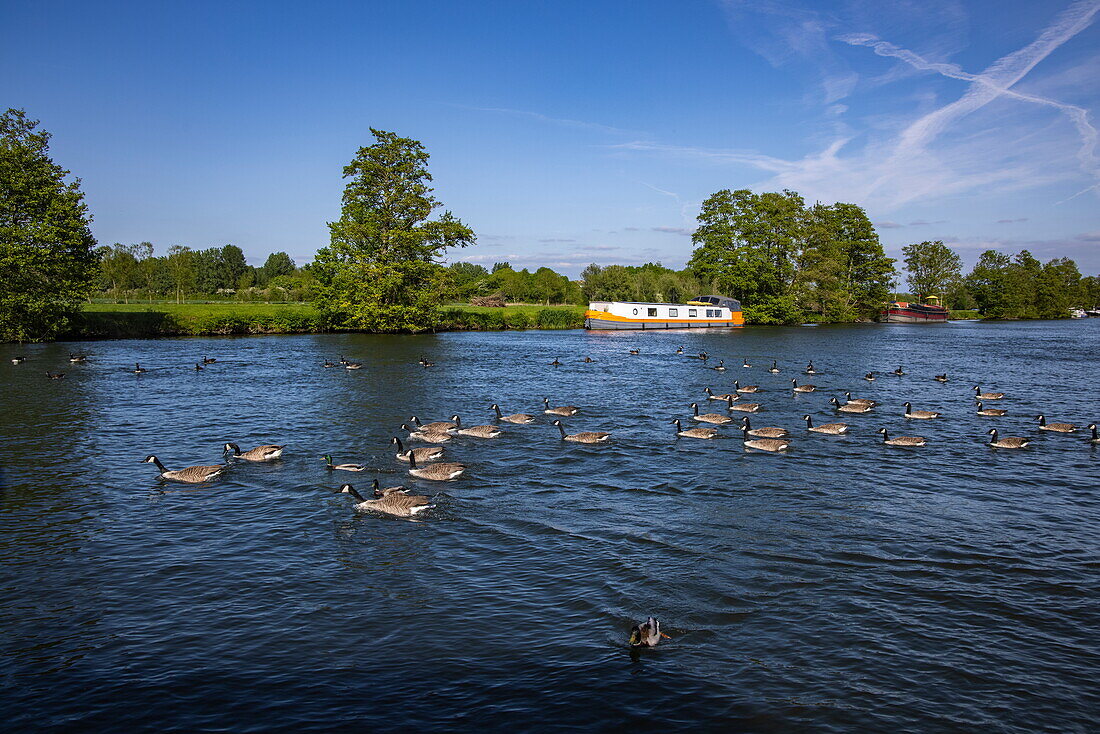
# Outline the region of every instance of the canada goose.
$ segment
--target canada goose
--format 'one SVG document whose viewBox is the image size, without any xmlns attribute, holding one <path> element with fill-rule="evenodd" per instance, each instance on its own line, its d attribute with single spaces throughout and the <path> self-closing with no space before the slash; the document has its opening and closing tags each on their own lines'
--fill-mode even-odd
<svg viewBox="0 0 1100 734">
<path fill-rule="evenodd" d="M 466 465 L 452 462 L 430 464 L 423 467 L 418 467 L 415 455 L 409 455 L 410 466 L 408 473 L 413 476 L 427 480 L 440 481 L 447 481 L 455 479 L 462 475 L 466 470 Z"/>
<path fill-rule="evenodd" d="M 410 453 L 419 461 L 425 463 L 442 457 L 444 450 L 442 447 L 434 447 L 412 448 L 405 450 L 402 443 L 399 438 L 393 437 L 390 442 L 397 447 L 396 459 L 408 461 Z"/>
<path fill-rule="evenodd" d="M 752 413 L 758 412 L 762 406 L 758 403 L 738 403 L 735 405 L 732 399 L 727 401 L 727 410 Z"/>
<path fill-rule="evenodd" d="M 578 408 L 571 406 L 550 407 L 548 398 L 544 398 L 544 413 L 553 415 L 566 416 L 566 417 L 575 415 L 578 411 Z"/>
<path fill-rule="evenodd" d="M 940 413 L 935 411 L 919 410 L 913 410 L 910 402 L 904 403 L 905 411 L 904 417 L 910 419 L 934 419 L 940 417 Z"/>
<path fill-rule="evenodd" d="M 362 368 L 362 363 L 358 362 L 349 361 L 343 364 L 346 370 L 357 370 Z"/>
<path fill-rule="evenodd" d="M 405 424 L 401 424 L 401 429 L 408 431 L 410 439 L 420 440 L 431 443 L 442 443 L 451 440 L 452 436 L 448 433 L 443 431 L 438 431 L 418 430 Z"/>
<path fill-rule="evenodd" d="M 496 414 L 497 419 L 503 421 L 518 424 L 529 424 L 535 421 L 534 416 L 523 413 L 512 414 L 506 416 L 502 414 L 498 404 L 493 403 L 490 407 Z"/>
<path fill-rule="evenodd" d="M 427 368 L 431 367 L 435 365 L 435 363 L 426 359 L 426 358 L 422 357 L 418 362 L 422 367 Z"/>
<path fill-rule="evenodd" d="M 203 371 L 204 367 L 198 363 L 195 363 L 194 370 L 197 371 Z"/>
<path fill-rule="evenodd" d="M 638 349 L 630 349 L 629 352 L 630 355 L 638 355 L 640 354 L 640 350 Z"/>
<path fill-rule="evenodd" d="M 719 364 L 715 366 L 709 367 L 711 369 L 717 371 L 725 371 L 728 369 L 724 365 L 724 360 L 720 360 Z"/>
<path fill-rule="evenodd" d="M 585 363 L 593 363 L 597 361 L 593 359 L 589 356 L 586 356 L 583 361 Z"/>
<path fill-rule="evenodd" d="M 903 368 L 900 364 L 892 373 L 893 375 L 898 376 L 903 376 L 906 374 L 903 369 Z"/>
<path fill-rule="evenodd" d="M 555 419 L 552 423 L 558 427 L 563 441 L 591 444 L 604 443 L 608 441 L 611 435 L 609 432 L 582 432 L 575 434 L 566 434 L 563 425 L 560 420 Z"/>
<path fill-rule="evenodd" d="M 747 359 L 743 359 L 743 363 L 742 367 L 745 368 L 751 368 L 752 364 L 748 362 L 748 360 Z"/>
<path fill-rule="evenodd" d="M 816 375 L 817 372 L 811 360 L 808 364 L 805 370 L 805 374 L 810 375 Z"/>
<path fill-rule="evenodd" d="M 865 374 L 864 379 L 869 382 L 873 382 L 876 378 L 873 372 L 869 372 Z"/>
<path fill-rule="evenodd" d="M 551 363 L 547 363 L 551 366 L 555 366 L 556 367 L 561 365 L 562 364 L 557 356 Z"/>
<path fill-rule="evenodd" d="M 915 447 L 925 446 L 927 442 L 923 437 L 915 436 L 901 436 L 891 439 L 886 428 L 884 427 L 877 431 L 883 435 L 883 444 L 892 446 Z"/>
<path fill-rule="evenodd" d="M 430 503 L 430 497 L 423 495 L 410 495 L 401 487 L 379 488 L 377 478 L 372 482 L 376 499 L 368 500 L 363 497 L 349 484 L 342 485 L 340 489 L 341 493 L 350 494 L 356 501 L 356 510 L 371 510 L 397 516 L 411 516 L 434 507 Z"/>
<path fill-rule="evenodd" d="M 738 381 L 735 380 L 734 384 L 736 392 L 740 394 L 749 394 L 759 392 L 760 390 L 759 386 L 753 385 L 740 386 Z"/>
<path fill-rule="evenodd" d="M 782 438 L 790 435 L 786 429 L 775 427 L 768 427 L 752 429 L 749 416 L 742 417 L 742 429 L 746 429 L 749 435 L 766 438 Z"/>
<path fill-rule="evenodd" d="M 778 374 L 780 371 L 775 360 L 773 360 L 773 364 L 770 369 L 769 367 L 769 372 L 774 374 Z"/>
<path fill-rule="evenodd" d="M 988 432 L 991 437 L 989 443 L 990 447 L 1010 449 L 1026 448 L 1030 442 L 1030 438 L 1012 437 L 999 438 L 997 429 L 992 427 Z"/>
<path fill-rule="evenodd" d="M 1008 411 L 1004 409 L 984 408 L 983 404 L 980 400 L 977 404 L 977 413 L 979 416 L 994 417 L 1006 416 Z"/>
<path fill-rule="evenodd" d="M 344 357 L 344 355 L 341 355 L 339 360 L 340 364 L 345 365 L 349 363 L 349 360 Z"/>
<path fill-rule="evenodd" d="M 18 356 L 20 357 L 15 357 L 10 360 L 13 365 L 19 365 L 26 361 L 26 357 L 22 356 Z"/>
<path fill-rule="evenodd" d="M 707 393 L 709 400 L 723 400 L 721 401 L 739 400 L 740 396 L 736 394 L 723 394 L 717 395 L 713 393 L 710 387 L 705 387 L 703 392 Z"/>
<path fill-rule="evenodd" d="M 1087 425 L 1087 427 L 1092 433 L 1091 437 L 1088 441 L 1092 444 L 1100 444 L 1100 434 L 1098 434 L 1097 425 L 1095 423 Z"/>
<path fill-rule="evenodd" d="M 718 433 L 717 429 L 704 427 L 695 427 L 687 429 L 683 429 L 679 419 L 675 419 L 670 422 L 676 426 L 676 436 L 703 439 L 713 439 L 718 437 Z"/>
<path fill-rule="evenodd" d="M 710 358 L 709 357 L 708 353 L 704 351 L 699 353 L 698 355 L 686 355 L 692 359 L 698 359 L 704 361 Z"/>
<path fill-rule="evenodd" d="M 999 392 L 982 392 L 980 386 L 975 386 L 974 389 L 976 395 L 976 399 L 981 400 L 999 400 L 1005 398 L 1005 393 Z"/>
<path fill-rule="evenodd" d="M 748 428 L 744 427 L 742 429 L 745 447 L 764 451 L 773 452 L 784 451 L 789 447 L 790 441 L 786 439 L 766 438 L 749 439 L 750 432 Z"/>
<path fill-rule="evenodd" d="M 159 477 L 166 480 L 194 484 L 209 481 L 223 472 L 227 469 L 226 465 L 195 466 L 177 470 L 168 470 L 155 455 L 149 455 L 142 463 L 154 463 L 160 471 Z"/>
<path fill-rule="evenodd" d="M 645 623 L 635 624 L 631 629 L 629 643 L 633 648 L 649 648 L 657 646 L 661 638 L 668 639 L 672 639 L 661 631 L 660 622 L 652 617 L 648 617 Z"/>
<path fill-rule="evenodd" d="M 487 425 L 481 425 L 464 428 L 463 429 L 459 415 L 453 415 L 451 419 L 455 422 L 456 427 L 455 434 L 486 439 L 496 438 L 502 434 L 502 430 L 499 426 Z"/>
<path fill-rule="evenodd" d="M 230 442 L 224 444 L 223 452 L 229 454 L 234 458 L 255 462 L 264 462 L 274 460 L 280 458 L 286 445 L 262 445 L 241 453 L 240 447 L 235 443 Z"/>
<path fill-rule="evenodd" d="M 70 363 L 83 363 L 87 362 L 87 356 L 70 353 L 69 360 Z"/>
<path fill-rule="evenodd" d="M 693 402 L 690 407 L 694 410 L 693 420 L 708 423 L 722 425 L 732 423 L 734 419 L 725 415 L 714 413 L 700 414 L 698 404 Z"/>
<path fill-rule="evenodd" d="M 806 422 L 808 431 L 832 435 L 841 435 L 848 432 L 848 425 L 841 422 L 837 422 L 825 424 L 818 426 L 813 426 L 811 415 L 804 415 L 803 418 Z"/>
<path fill-rule="evenodd" d="M 934 376 L 934 380 L 941 383 L 945 383 L 949 381 L 946 373 Z"/>
<path fill-rule="evenodd" d="M 52 373 L 47 370 L 46 372 L 47 378 L 53 380 L 59 380 L 65 378 L 65 373 Z"/>
<path fill-rule="evenodd" d="M 366 466 L 358 464 L 349 463 L 343 464 L 333 464 L 331 456 L 326 454 L 322 458 L 326 463 L 326 469 L 331 471 L 336 470 L 356 472 L 364 471 Z"/>
<path fill-rule="evenodd" d="M 146 371 L 146 369 L 141 367 L 139 363 L 135 363 L 135 367 L 132 371 L 133 374 L 144 374 Z"/>
<path fill-rule="evenodd" d="M 800 386 L 795 379 L 792 379 L 793 392 L 798 393 L 807 393 L 812 392 L 816 390 L 815 386 L 811 384 L 805 384 Z"/>
<path fill-rule="evenodd" d="M 874 408 L 878 402 L 868 399 L 860 398 L 853 398 L 850 392 L 845 392 L 846 400 L 848 404 L 859 405 L 863 405 Z"/>
<path fill-rule="evenodd" d="M 679 346 L 675 352 L 675 354 L 680 355 L 684 354 L 684 350 L 683 346 Z"/>
<path fill-rule="evenodd" d="M 426 424 L 421 423 L 417 416 L 410 416 L 410 419 L 415 426 L 421 431 L 430 433 L 449 432 L 457 428 L 457 425 L 453 422 L 439 421 Z"/>
<path fill-rule="evenodd" d="M 833 397 L 829 399 L 830 401 L 838 412 L 858 414 L 866 413 L 871 411 L 871 406 L 861 403 L 849 403 L 842 405 L 837 398 Z"/>
<path fill-rule="evenodd" d="M 1047 423 L 1044 415 L 1036 416 L 1039 421 L 1039 426 L 1041 430 L 1063 433 L 1071 433 L 1076 431 L 1078 427 L 1072 424 L 1064 423 Z"/>
<path fill-rule="evenodd" d="M 325 368 L 334 368 L 336 367 L 336 363 L 334 363 L 330 360 L 326 360 L 323 364 L 324 369 Z"/>
<path fill-rule="evenodd" d="M 204 356 L 202 361 L 204 365 L 207 364 L 211 364 L 217 362 L 217 358 L 211 358 Z"/>
</svg>

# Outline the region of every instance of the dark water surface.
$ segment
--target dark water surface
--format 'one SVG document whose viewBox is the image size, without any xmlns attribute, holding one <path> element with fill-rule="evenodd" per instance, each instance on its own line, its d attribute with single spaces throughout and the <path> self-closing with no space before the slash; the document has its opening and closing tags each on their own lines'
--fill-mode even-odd
<svg viewBox="0 0 1100 734">
<path fill-rule="evenodd" d="M 1083 426 L 1100 418 L 1095 382 L 1100 320 L 1064 322 L 772 329 L 684 333 L 503 332 L 402 336 L 293 336 L 0 346 L 0 707 L 8 730 L 272 730 L 617 727 L 759 731 L 1094 731 L 1100 701 L 1100 448 L 1089 446 L 1085 430 L 1069 436 L 1036 431 L 1035 414 Z M 539 413 L 537 425 L 512 426 L 496 440 L 455 437 L 445 451 L 472 468 L 461 480 L 440 484 L 408 478 L 386 444 L 410 414 L 441 421 L 458 412 L 468 425 L 490 422 L 492 401 L 509 412 Z M 794 437 L 788 456 L 746 451 L 734 429 L 721 441 L 675 440 L 670 418 L 688 418 L 705 385 L 727 392 L 735 379 L 764 387 L 754 426 L 786 426 Z M 205 487 L 163 483 L 142 459 L 154 452 L 171 468 L 218 462 L 225 441 L 289 444 L 279 463 L 240 465 Z M 412 521 L 358 513 L 336 489 L 343 480 L 367 489 L 373 476 L 435 495 L 436 508 Z M 836 421 L 827 399 L 846 390 L 883 403 L 867 416 L 848 416 L 849 437 L 807 435 L 801 415 Z M 541 409 L 541 398 L 582 408 L 567 429 L 613 431 L 610 446 L 563 445 Z M 630 624 L 651 614 L 660 618 L 672 640 L 637 655 L 625 645 Z M 971 387 L 1008 392 L 1005 418 L 978 418 Z M 985 445 L 988 427 L 1035 439 L 1025 451 L 993 451 Z M 923 449 L 885 448 L 875 430 L 928 437 Z M 673 353 L 679 344 L 726 359 L 725 374 Z M 325 453 L 378 471 L 328 474 L 319 456 Z M 909 422 L 901 417 L 905 400 L 944 418 Z M 357 373 L 320 366 L 342 354 L 365 363 Z M 911 375 L 863 382 L 866 370 L 890 372 L 901 363 Z M 791 377 L 818 385 L 814 394 L 791 396 Z M 85 365 L 67 364 L 69 350 L 91 354 Z M 810 358 L 823 373 L 810 379 L 800 372 Z M 207 354 L 219 360 L 200 373 L 192 365 Z M 150 370 L 140 377 L 123 370 L 137 360 Z M 61 382 L 45 379 L 46 369 L 69 373 Z M 423 354 L 438 362 L 429 370 L 415 364 Z"/>
</svg>

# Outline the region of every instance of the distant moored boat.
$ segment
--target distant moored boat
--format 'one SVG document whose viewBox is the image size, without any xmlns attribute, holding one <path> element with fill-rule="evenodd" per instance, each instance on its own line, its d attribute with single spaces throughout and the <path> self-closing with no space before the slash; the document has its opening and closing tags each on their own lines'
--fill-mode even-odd
<svg viewBox="0 0 1100 734">
<path fill-rule="evenodd" d="M 939 299 L 934 296 L 930 296 L 926 299 L 929 303 L 916 303 L 895 301 L 887 304 L 879 316 L 878 321 L 886 323 L 946 323 L 948 315 L 948 309 L 935 303 Z"/>
<path fill-rule="evenodd" d="M 723 296 L 709 295 L 697 297 L 685 304 L 666 303 L 599 301 L 591 301 L 585 313 L 585 329 L 668 329 L 734 327 L 743 326 L 744 322 L 740 301 Z"/>
</svg>

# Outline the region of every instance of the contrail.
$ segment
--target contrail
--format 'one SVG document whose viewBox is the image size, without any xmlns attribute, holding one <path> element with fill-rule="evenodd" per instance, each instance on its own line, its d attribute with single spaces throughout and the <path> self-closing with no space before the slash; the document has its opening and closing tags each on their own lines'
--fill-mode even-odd
<svg viewBox="0 0 1100 734">
<path fill-rule="evenodd" d="M 1026 47 L 1000 58 L 979 75 L 967 73 L 955 64 L 931 62 L 910 51 L 898 47 L 869 34 L 850 34 L 839 38 L 848 44 L 871 47 L 878 55 L 897 58 L 921 70 L 932 71 L 948 77 L 971 82 L 971 86 L 960 99 L 924 116 L 913 123 L 903 132 L 892 156 L 894 160 L 916 156 L 952 122 L 977 110 L 1003 95 L 1026 101 L 1055 107 L 1067 115 L 1075 126 L 1083 142 L 1078 157 L 1087 173 L 1100 178 L 1100 165 L 1095 158 L 1099 132 L 1089 123 L 1087 111 L 1080 107 L 1033 95 L 1012 91 L 1012 87 L 1052 52 L 1088 26 L 1100 9 L 1100 0 L 1078 0 L 1057 16 L 1038 38 Z"/>
</svg>

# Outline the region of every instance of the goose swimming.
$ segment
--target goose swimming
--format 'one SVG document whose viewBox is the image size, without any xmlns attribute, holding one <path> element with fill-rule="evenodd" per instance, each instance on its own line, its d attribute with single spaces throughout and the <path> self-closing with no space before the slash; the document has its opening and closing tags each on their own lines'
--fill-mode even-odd
<svg viewBox="0 0 1100 734">
<path fill-rule="evenodd" d="M 713 439 L 719 436 L 717 429 L 704 427 L 695 427 L 687 429 L 683 429 L 679 419 L 675 419 L 670 422 L 676 426 L 676 436 L 703 439 Z"/>
<path fill-rule="evenodd" d="M 1040 429 L 1053 432 L 1066 433 L 1071 433 L 1079 429 L 1076 425 L 1065 423 L 1047 423 L 1044 415 L 1038 415 L 1037 417 Z"/>
<path fill-rule="evenodd" d="M 498 426 L 488 425 L 481 425 L 463 428 L 459 415 L 453 415 L 451 419 L 455 422 L 456 428 L 455 433 L 459 435 L 488 439 L 499 437 L 502 433 L 502 429 Z"/>
<path fill-rule="evenodd" d="M 430 464 L 423 467 L 418 467 L 415 456 L 409 455 L 410 466 L 408 473 L 413 476 L 431 481 L 449 481 L 457 478 L 463 474 L 467 468 L 464 464 L 450 462 Z"/>
<path fill-rule="evenodd" d="M 982 392 L 980 386 L 976 386 L 973 388 L 976 395 L 976 399 L 981 400 L 999 400 L 1005 398 L 1005 393 L 1001 392 Z"/>
<path fill-rule="evenodd" d="M 841 404 L 837 398 L 833 397 L 829 399 L 830 401 L 838 412 L 857 414 L 863 414 L 871 411 L 871 406 L 861 403 L 853 403 Z"/>
<path fill-rule="evenodd" d="M 999 438 L 997 429 L 993 428 L 988 431 L 990 438 L 989 446 L 997 448 L 1014 449 L 1025 448 L 1030 444 L 1030 438 L 1010 437 Z"/>
<path fill-rule="evenodd" d="M 551 407 L 548 398 L 544 398 L 543 402 L 545 407 L 544 412 L 546 414 L 556 415 L 568 417 L 576 414 L 579 409 L 573 406 L 567 406 Z"/>
<path fill-rule="evenodd" d="M 829 423 L 818 426 L 813 425 L 811 416 L 807 414 L 802 417 L 807 422 L 807 429 L 812 432 L 833 435 L 839 435 L 846 434 L 849 429 L 847 424 L 840 422 Z"/>
<path fill-rule="evenodd" d="M 789 439 L 762 438 L 749 439 L 749 428 L 743 427 L 742 431 L 745 447 L 770 452 L 777 452 L 787 450 L 790 444 Z"/>
<path fill-rule="evenodd" d="M 360 472 L 366 469 L 365 465 L 351 463 L 339 464 L 334 464 L 330 455 L 326 454 L 322 458 L 326 463 L 326 469 L 331 471 L 336 470 L 356 472 Z"/>
<path fill-rule="evenodd" d="M 450 432 L 456 429 L 457 425 L 453 422 L 441 421 L 432 422 L 427 424 L 422 424 L 416 415 L 410 417 L 411 422 L 420 430 L 431 433 L 446 432 Z"/>
<path fill-rule="evenodd" d="M 693 403 L 689 406 L 694 410 L 693 420 L 708 423 L 722 425 L 732 423 L 733 419 L 729 416 L 715 413 L 699 414 L 699 407 L 697 403 Z"/>
<path fill-rule="evenodd" d="M 189 467 L 179 470 L 168 470 L 155 455 L 150 455 L 141 463 L 151 463 L 156 465 L 160 472 L 159 477 L 166 480 L 192 484 L 203 483 L 216 477 L 227 469 L 228 465 L 214 465 Z"/>
<path fill-rule="evenodd" d="M 532 423 L 536 420 L 533 415 L 522 413 L 507 415 L 503 415 L 498 404 L 495 403 L 490 406 L 490 409 L 495 411 L 497 419 L 503 421 L 518 424 L 527 424 Z"/>
<path fill-rule="evenodd" d="M 989 408 L 985 408 L 982 402 L 980 400 L 977 404 L 977 415 L 988 417 L 999 417 L 1007 415 L 1007 410 L 1003 409 Z"/>
<path fill-rule="evenodd" d="M 451 434 L 443 431 L 418 430 L 405 424 L 401 424 L 401 429 L 407 431 L 410 439 L 419 440 L 431 443 L 442 443 L 451 440 Z"/>
<path fill-rule="evenodd" d="M 418 461 L 426 463 L 439 458 L 443 455 L 444 449 L 438 446 L 418 448 L 412 448 L 405 450 L 401 441 L 398 437 L 393 437 L 390 442 L 397 447 L 396 458 L 403 461 L 409 461 L 409 456 L 413 455 Z"/>
<path fill-rule="evenodd" d="M 862 405 L 869 407 L 875 407 L 878 403 L 873 400 L 861 398 L 853 398 L 850 392 L 845 392 L 846 400 L 847 404 Z"/>
<path fill-rule="evenodd" d="M 792 379 L 793 392 L 798 393 L 808 393 L 812 392 L 816 390 L 815 386 L 811 384 L 807 384 L 799 385 L 795 379 Z"/>
<path fill-rule="evenodd" d="M 739 400 L 740 396 L 736 394 L 714 394 L 710 387 L 705 387 L 704 391 L 708 396 L 708 400 L 720 400 L 722 401 Z"/>
<path fill-rule="evenodd" d="M 786 429 L 775 427 L 767 427 L 752 429 L 749 416 L 743 416 L 741 425 L 743 430 L 747 429 L 748 435 L 766 438 L 781 438 L 786 437 L 790 434 Z"/>
<path fill-rule="evenodd" d="M 911 403 L 907 402 L 903 404 L 905 409 L 904 417 L 910 419 L 932 419 L 939 418 L 941 414 L 935 411 L 919 410 L 913 410 Z"/>
<path fill-rule="evenodd" d="M 913 447 L 918 447 L 925 446 L 927 442 L 925 438 L 917 436 L 900 436 L 890 439 L 887 429 L 884 426 L 877 431 L 883 435 L 883 443 L 890 446 Z"/>
<path fill-rule="evenodd" d="M 609 432 L 582 432 L 574 434 L 566 434 L 562 422 L 556 419 L 551 423 L 558 427 L 563 441 L 590 444 L 604 443 L 608 441 L 611 435 Z"/>
<path fill-rule="evenodd" d="M 759 386 L 753 385 L 740 386 L 738 381 L 734 380 L 735 391 L 740 394 L 749 394 L 759 392 L 760 390 Z"/>
<path fill-rule="evenodd" d="M 360 495 L 351 484 L 343 484 L 339 491 L 350 495 L 356 500 L 356 510 L 369 510 L 397 516 L 408 517 L 432 508 L 430 497 L 423 495 L 411 495 L 402 487 L 379 488 L 377 478 L 372 482 L 376 499 L 369 500 Z"/>
<path fill-rule="evenodd" d="M 262 445 L 244 452 L 242 452 L 239 446 L 235 443 L 230 442 L 224 444 L 223 453 L 229 454 L 234 458 L 255 462 L 264 462 L 277 459 L 282 456 L 285 445 Z"/>
</svg>

